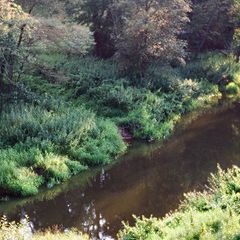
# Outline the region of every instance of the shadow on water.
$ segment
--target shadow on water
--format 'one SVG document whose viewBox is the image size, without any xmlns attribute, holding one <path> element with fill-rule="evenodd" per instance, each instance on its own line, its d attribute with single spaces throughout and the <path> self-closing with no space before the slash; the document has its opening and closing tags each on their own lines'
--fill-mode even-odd
<svg viewBox="0 0 240 240">
<path fill-rule="evenodd" d="M 224 169 L 233 165 L 240 165 L 240 107 L 236 106 L 235 108 L 218 113 L 206 114 L 190 124 L 185 130 L 179 132 L 166 143 L 162 145 L 154 144 L 135 143 L 126 155 L 122 157 L 122 161 L 118 161 L 115 165 L 82 174 L 61 185 L 49 190 L 45 190 L 36 197 L 23 200 L 16 200 L 0 204 L 0 214 L 5 214 L 11 219 L 17 220 L 27 214 L 30 218 L 36 230 L 56 225 L 65 228 L 75 227 L 90 234 L 93 239 L 113 239 L 121 226 L 121 220 L 132 222 L 132 214 L 139 215 L 163 217 L 167 212 L 176 208 L 183 196 L 183 192 L 202 189 L 210 172 L 215 172 L 218 162 Z"/>
</svg>

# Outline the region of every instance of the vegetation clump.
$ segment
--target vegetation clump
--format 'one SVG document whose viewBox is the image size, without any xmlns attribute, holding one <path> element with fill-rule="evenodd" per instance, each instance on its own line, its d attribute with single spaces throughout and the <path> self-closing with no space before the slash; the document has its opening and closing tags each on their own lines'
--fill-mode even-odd
<svg viewBox="0 0 240 240">
<path fill-rule="evenodd" d="M 23 196 L 36 194 L 40 186 L 45 183 L 50 186 L 65 180 L 74 175 L 86 169 L 90 166 L 94 166 L 108 163 L 117 156 L 125 151 L 126 147 L 118 132 L 117 127 L 109 121 L 97 119 L 94 114 L 82 108 L 68 108 L 55 111 L 50 111 L 38 106 L 23 104 L 9 106 L 3 110 L 0 118 L 1 126 L 1 142 L 0 157 L 2 163 L 0 167 L 1 171 L 0 185 L 2 190 L 6 193 Z M 9 124 L 12 126 L 10 129 Z"/>
<path fill-rule="evenodd" d="M 136 225 L 132 227 L 127 223 L 124 224 L 124 228 L 118 235 L 119 239 L 129 240 L 140 239 L 165 239 L 163 240 L 172 239 L 211 239 L 215 240 L 220 239 L 238 239 L 240 235 L 239 224 L 240 220 L 239 203 L 239 189 L 240 169 L 235 166 L 234 167 L 225 171 L 219 167 L 217 173 L 211 175 L 207 189 L 203 192 L 192 192 L 185 195 L 185 199 L 181 204 L 178 210 L 161 219 L 153 218 L 155 217 L 147 218 L 144 217 L 140 218 L 135 217 L 136 221 Z"/>
</svg>

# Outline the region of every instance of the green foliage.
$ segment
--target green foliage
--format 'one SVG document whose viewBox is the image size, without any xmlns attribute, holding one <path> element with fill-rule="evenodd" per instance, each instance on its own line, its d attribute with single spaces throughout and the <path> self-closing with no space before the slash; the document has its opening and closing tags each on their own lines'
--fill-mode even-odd
<svg viewBox="0 0 240 240">
<path fill-rule="evenodd" d="M 144 80 L 145 82 L 144 84 L 149 87 L 153 91 L 155 91 L 160 89 L 164 92 L 169 92 L 174 91 L 181 80 L 182 80 L 183 76 L 179 68 L 173 68 L 170 66 L 162 66 L 157 63 L 151 63 L 146 71 Z"/>
<path fill-rule="evenodd" d="M 189 43 L 191 50 L 200 53 L 201 51 L 221 49 L 225 49 L 230 48 L 233 37 L 234 27 L 235 27 L 234 20 L 236 14 L 234 12 L 236 5 L 234 4 L 235 0 L 206 0 L 202 1 L 198 1 L 194 2 L 189 27 L 189 32 L 188 37 Z"/>
<path fill-rule="evenodd" d="M 99 86 L 97 86 L 88 90 L 85 96 L 89 99 L 92 99 L 93 101 L 97 101 L 101 106 L 108 107 L 112 109 L 117 109 L 122 112 L 125 113 L 133 109 L 133 106 L 137 100 L 137 99 L 141 98 L 141 90 L 133 87 L 123 85 L 128 85 L 123 83 L 125 82 L 120 79 L 115 82 L 107 82 L 109 81 L 104 82 Z"/>
<path fill-rule="evenodd" d="M 240 81 L 239 65 L 233 56 L 226 57 L 222 55 L 211 54 L 189 63 L 187 65 L 174 68 L 153 63 L 147 69 L 145 77 L 140 80 L 126 76 L 120 75 L 117 64 L 111 60 L 102 60 L 90 57 L 79 58 L 75 56 L 65 56 L 61 54 L 52 54 L 43 53 L 36 56 L 38 64 L 46 70 L 45 74 L 39 69 L 33 69 L 29 65 L 29 72 L 23 74 L 21 79 L 29 91 L 21 91 L 21 95 L 14 95 L 15 99 L 4 107 L 0 117 L 0 146 L 3 150 L 13 148 L 19 154 L 24 151 L 30 152 L 37 148 L 36 153 L 29 163 L 26 157 L 19 166 L 25 168 L 30 168 L 32 172 L 42 177 L 43 184 L 51 186 L 67 179 L 71 176 L 89 167 L 110 163 L 114 159 L 126 150 L 125 146 L 116 125 L 126 128 L 135 138 L 150 140 L 164 140 L 172 134 L 178 121 L 185 114 L 197 110 L 207 108 L 217 103 L 218 99 L 221 95 L 217 85 L 211 80 L 217 76 L 230 76 L 237 85 Z M 53 72 L 59 76 L 63 75 L 64 81 L 54 81 L 51 77 Z M 85 109 L 89 108 L 96 112 L 97 116 L 91 111 Z M 20 98 L 23 103 L 17 103 Z M 107 116 L 110 120 L 104 120 Z"/>
<path fill-rule="evenodd" d="M 120 76 L 118 68 L 118 65 L 114 62 L 110 60 L 104 60 L 98 59 L 91 57 L 87 57 L 81 58 L 73 56 L 67 57 L 62 54 L 55 54 L 51 55 L 47 54 L 41 54 L 37 57 L 39 64 L 46 64 L 55 71 L 60 71 L 70 78 L 65 84 L 66 89 L 70 89 L 73 96 L 79 96 L 85 93 L 90 89 L 96 87 L 100 85 L 105 81 L 114 82 L 121 77 Z"/>
<path fill-rule="evenodd" d="M 130 75 L 132 71 L 139 73 L 140 76 L 144 76 L 146 68 L 155 58 L 163 62 L 168 62 L 178 57 L 182 57 L 185 55 L 186 41 L 180 38 L 179 35 L 189 21 L 188 17 L 188 13 L 191 12 L 189 1 L 159 1 L 155 0 L 139 1 L 135 0 L 131 1 L 126 1 L 122 0 L 113 4 L 115 7 L 113 13 L 116 19 L 115 35 L 115 39 L 118 58 L 124 68 Z"/>
<path fill-rule="evenodd" d="M 42 174 L 50 186 L 67 179 L 70 177 L 70 171 L 66 163 L 68 159 L 65 157 L 55 155 L 52 153 L 48 153 L 50 154 L 40 155 L 36 160 L 36 164 L 35 162 L 34 166 L 38 171 L 42 171 L 43 172 Z"/>
<path fill-rule="evenodd" d="M 19 73 L 19 66 L 28 61 L 28 57 L 30 50 L 31 34 L 32 30 L 33 22 L 29 15 L 23 11 L 20 5 L 16 4 L 14 0 L 1 0 L 0 3 L 0 65 L 1 70 L 0 75 L 0 87 L 1 89 L 4 82 L 3 79 L 13 81 L 14 76 L 16 68 Z"/>
<path fill-rule="evenodd" d="M 71 23 L 66 24 L 61 22 L 56 19 L 41 19 L 42 28 L 45 29 L 45 39 L 37 45 L 36 49 L 45 49 L 52 52 L 61 53 L 72 55 L 81 56 L 87 55 L 93 48 L 94 44 L 93 34 L 87 27 Z"/>
<path fill-rule="evenodd" d="M 1 138 L 3 139 L 5 145 L 14 145 L 20 142 L 31 141 L 35 142 L 36 139 L 40 141 L 45 140 L 52 142 L 54 144 L 64 147 L 70 146 L 78 144 L 87 133 L 90 128 L 94 125 L 94 115 L 84 109 L 66 109 L 66 111 L 61 113 L 51 112 L 45 110 L 40 107 L 36 107 L 25 105 L 19 105 L 15 106 L 8 106 L 7 110 L 2 113 L 0 118 L 1 126 Z M 8 128 L 8 124 L 11 124 L 12 128 Z"/>
<path fill-rule="evenodd" d="M 78 59 L 70 57 L 67 61 L 60 56 L 60 61 L 58 62 L 57 58 L 42 54 L 39 58 L 44 59 L 57 69 L 63 69 L 70 78 L 66 85 L 67 90 L 73 91 L 74 98 L 70 97 L 73 100 L 78 99 L 78 102 L 84 102 L 89 107 L 95 110 L 99 116 L 110 117 L 116 120 L 119 125 L 124 125 L 133 133 L 136 138 L 152 139 L 156 139 L 160 140 L 164 139 L 172 133 L 177 121 L 181 115 L 199 108 L 205 108 L 215 102 L 213 98 L 219 96 L 218 86 L 208 82 L 209 76 L 204 75 L 204 79 L 200 80 L 203 76 L 200 77 L 193 74 L 192 68 L 199 66 L 201 68 L 200 62 L 190 63 L 185 67 L 173 68 L 169 66 L 160 66 L 156 63 L 152 63 L 147 70 L 145 78 L 140 81 L 137 79 L 132 79 L 128 77 L 123 77 L 119 74 L 117 65 L 113 62 L 109 60 L 100 60 L 89 58 Z M 185 79 L 185 76 L 195 76 L 191 79 Z M 222 66 L 223 60 L 218 65 Z"/>
<path fill-rule="evenodd" d="M 151 139 L 158 139 L 158 140 L 166 138 L 172 131 L 174 127 L 174 123 L 177 118 L 175 115 L 176 112 L 174 108 L 177 106 L 166 99 L 166 95 L 158 96 L 150 92 L 145 95 L 144 101 L 139 101 L 138 105 L 134 110 L 130 112 L 127 120 L 132 126 L 134 134 L 137 137 Z"/>
<path fill-rule="evenodd" d="M 240 70 L 240 65 L 237 60 L 235 56 L 231 55 L 227 56 L 227 57 L 222 54 L 218 53 L 207 53 L 209 54 L 200 55 L 196 60 L 191 62 L 184 68 L 183 69 L 183 74 L 187 77 L 195 79 L 207 79 L 212 82 L 217 83 L 218 83 L 224 78 L 228 78 L 229 81 L 235 81 L 235 80 L 239 74 Z"/>
<path fill-rule="evenodd" d="M 238 167 L 234 167 L 225 171 L 219 169 L 217 174 L 211 175 L 209 182 L 208 191 L 201 193 L 197 193 L 195 192 L 187 194 L 178 211 L 171 213 L 162 219 L 152 218 L 136 218 L 136 225 L 132 227 L 128 224 L 124 224 L 124 229 L 119 234 L 119 239 L 131 240 L 138 239 L 146 240 L 149 239 L 165 239 L 163 240 L 172 239 L 209 239 L 213 240 L 222 239 L 238 239 L 240 235 L 239 224 L 240 220 L 239 209 L 240 170 Z"/>
<path fill-rule="evenodd" d="M 1 161 L 0 170 L 0 188 L 5 192 L 13 194 L 25 196 L 30 195 L 36 194 L 38 191 L 38 189 L 43 182 L 43 178 L 35 173 L 31 167 L 34 162 L 35 157 L 41 153 L 36 149 L 31 149 L 28 151 L 22 151 L 20 152 L 14 149 L 8 149 L 4 150 L 0 150 L 0 157 Z"/>
<path fill-rule="evenodd" d="M 186 79 L 175 84 L 175 90 L 167 93 L 157 92 L 145 92 L 137 102 L 136 100 L 135 107 L 129 113 L 127 117 L 120 120 L 120 123 L 129 127 L 133 133 L 135 137 L 156 140 L 162 140 L 167 138 L 173 131 L 177 122 L 182 115 L 200 108 L 206 108 L 215 102 L 213 99 L 219 95 L 218 88 L 205 80 L 199 82 Z"/>
<path fill-rule="evenodd" d="M 38 193 L 38 188 L 44 183 L 50 187 L 69 178 L 70 176 L 78 173 L 84 170 L 89 166 L 93 166 L 110 163 L 112 159 L 125 151 L 126 147 L 121 138 L 115 125 L 108 121 L 97 119 L 94 114 L 82 108 L 60 108 L 59 111 L 49 111 L 39 106 L 35 106 L 25 104 L 9 105 L 1 114 L 0 120 L 1 124 L 1 128 L 0 157 L 2 163 L 1 168 L 0 186 L 6 193 L 25 196 Z"/>
<path fill-rule="evenodd" d="M 75 159 L 79 159 L 83 160 L 86 165 L 95 166 L 101 164 L 109 164 L 113 158 L 119 154 L 119 153 L 123 153 L 126 149 L 126 147 L 122 140 L 121 136 L 119 134 L 118 129 L 114 123 L 110 121 L 106 121 L 100 120 L 96 126 L 86 138 L 85 143 L 82 147 L 77 147 L 72 149 L 72 155 Z"/>
<path fill-rule="evenodd" d="M 229 83 L 226 87 L 226 93 L 230 95 L 238 95 L 240 90 L 238 85 L 236 83 L 233 82 Z"/>
<path fill-rule="evenodd" d="M 115 48 L 113 38 L 112 40 L 112 35 L 114 31 L 114 20 L 111 9 L 112 9 L 113 0 L 91 0 L 83 1 L 76 1 L 72 8 L 68 11 L 71 16 L 73 16 L 76 21 L 90 26 L 90 30 L 94 32 L 94 36 L 96 44 L 95 47 L 95 54 L 99 57 L 107 58 L 113 56 Z"/>
</svg>

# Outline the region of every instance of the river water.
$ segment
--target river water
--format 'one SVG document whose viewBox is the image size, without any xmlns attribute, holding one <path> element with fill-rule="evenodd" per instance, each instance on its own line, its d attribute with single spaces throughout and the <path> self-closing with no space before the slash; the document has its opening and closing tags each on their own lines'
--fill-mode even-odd
<svg viewBox="0 0 240 240">
<path fill-rule="evenodd" d="M 183 130 L 179 131 L 164 144 L 157 144 L 135 143 L 131 146 L 127 154 L 123 156 L 121 160 L 114 164 L 105 168 L 98 168 L 75 177 L 63 184 L 49 190 L 42 190 L 38 196 L 21 200 L 13 200 L 0 203 L 0 215 L 5 214 L 11 220 L 18 220 L 27 214 L 35 230 L 43 229 L 57 225 L 61 229 L 76 228 L 89 234 L 92 239 L 114 239 L 121 226 L 123 220 L 133 223 L 133 214 L 140 215 L 161 217 L 170 211 L 176 209 L 183 196 L 183 193 L 194 190 L 201 190 L 204 186 L 210 173 L 216 171 L 218 163 L 223 169 L 235 165 L 240 165 L 240 106 L 236 104 L 235 108 L 216 113 L 210 113 L 196 119 Z"/>
</svg>

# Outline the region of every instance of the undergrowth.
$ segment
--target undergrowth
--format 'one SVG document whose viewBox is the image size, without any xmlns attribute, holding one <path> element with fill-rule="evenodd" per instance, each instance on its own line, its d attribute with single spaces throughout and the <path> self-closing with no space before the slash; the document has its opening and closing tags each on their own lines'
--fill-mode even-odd
<svg viewBox="0 0 240 240">
<path fill-rule="evenodd" d="M 234 97 L 239 97 L 239 65 L 233 56 L 228 57 L 218 54 L 205 55 L 183 66 L 174 68 L 153 63 L 147 69 L 145 75 L 138 80 L 134 77 L 127 76 L 120 72 L 117 63 L 112 60 L 101 60 L 91 57 L 78 58 L 74 56 L 65 56 L 61 54 L 52 54 L 42 53 L 36 55 L 35 67 L 26 66 L 20 78 L 21 82 L 11 86 L 11 95 L 7 94 L 7 99 L 2 98 L 2 103 L 0 121 L 0 158 L 2 162 L 0 169 L 0 189 L 3 194 L 9 194 L 26 196 L 36 194 L 42 185 L 52 186 L 63 181 L 87 168 L 109 163 L 126 150 L 126 146 L 121 137 L 118 127 L 125 128 L 135 139 L 156 140 L 164 140 L 172 134 L 177 123 L 184 114 L 209 108 L 217 104 L 222 95 Z"/>
</svg>

